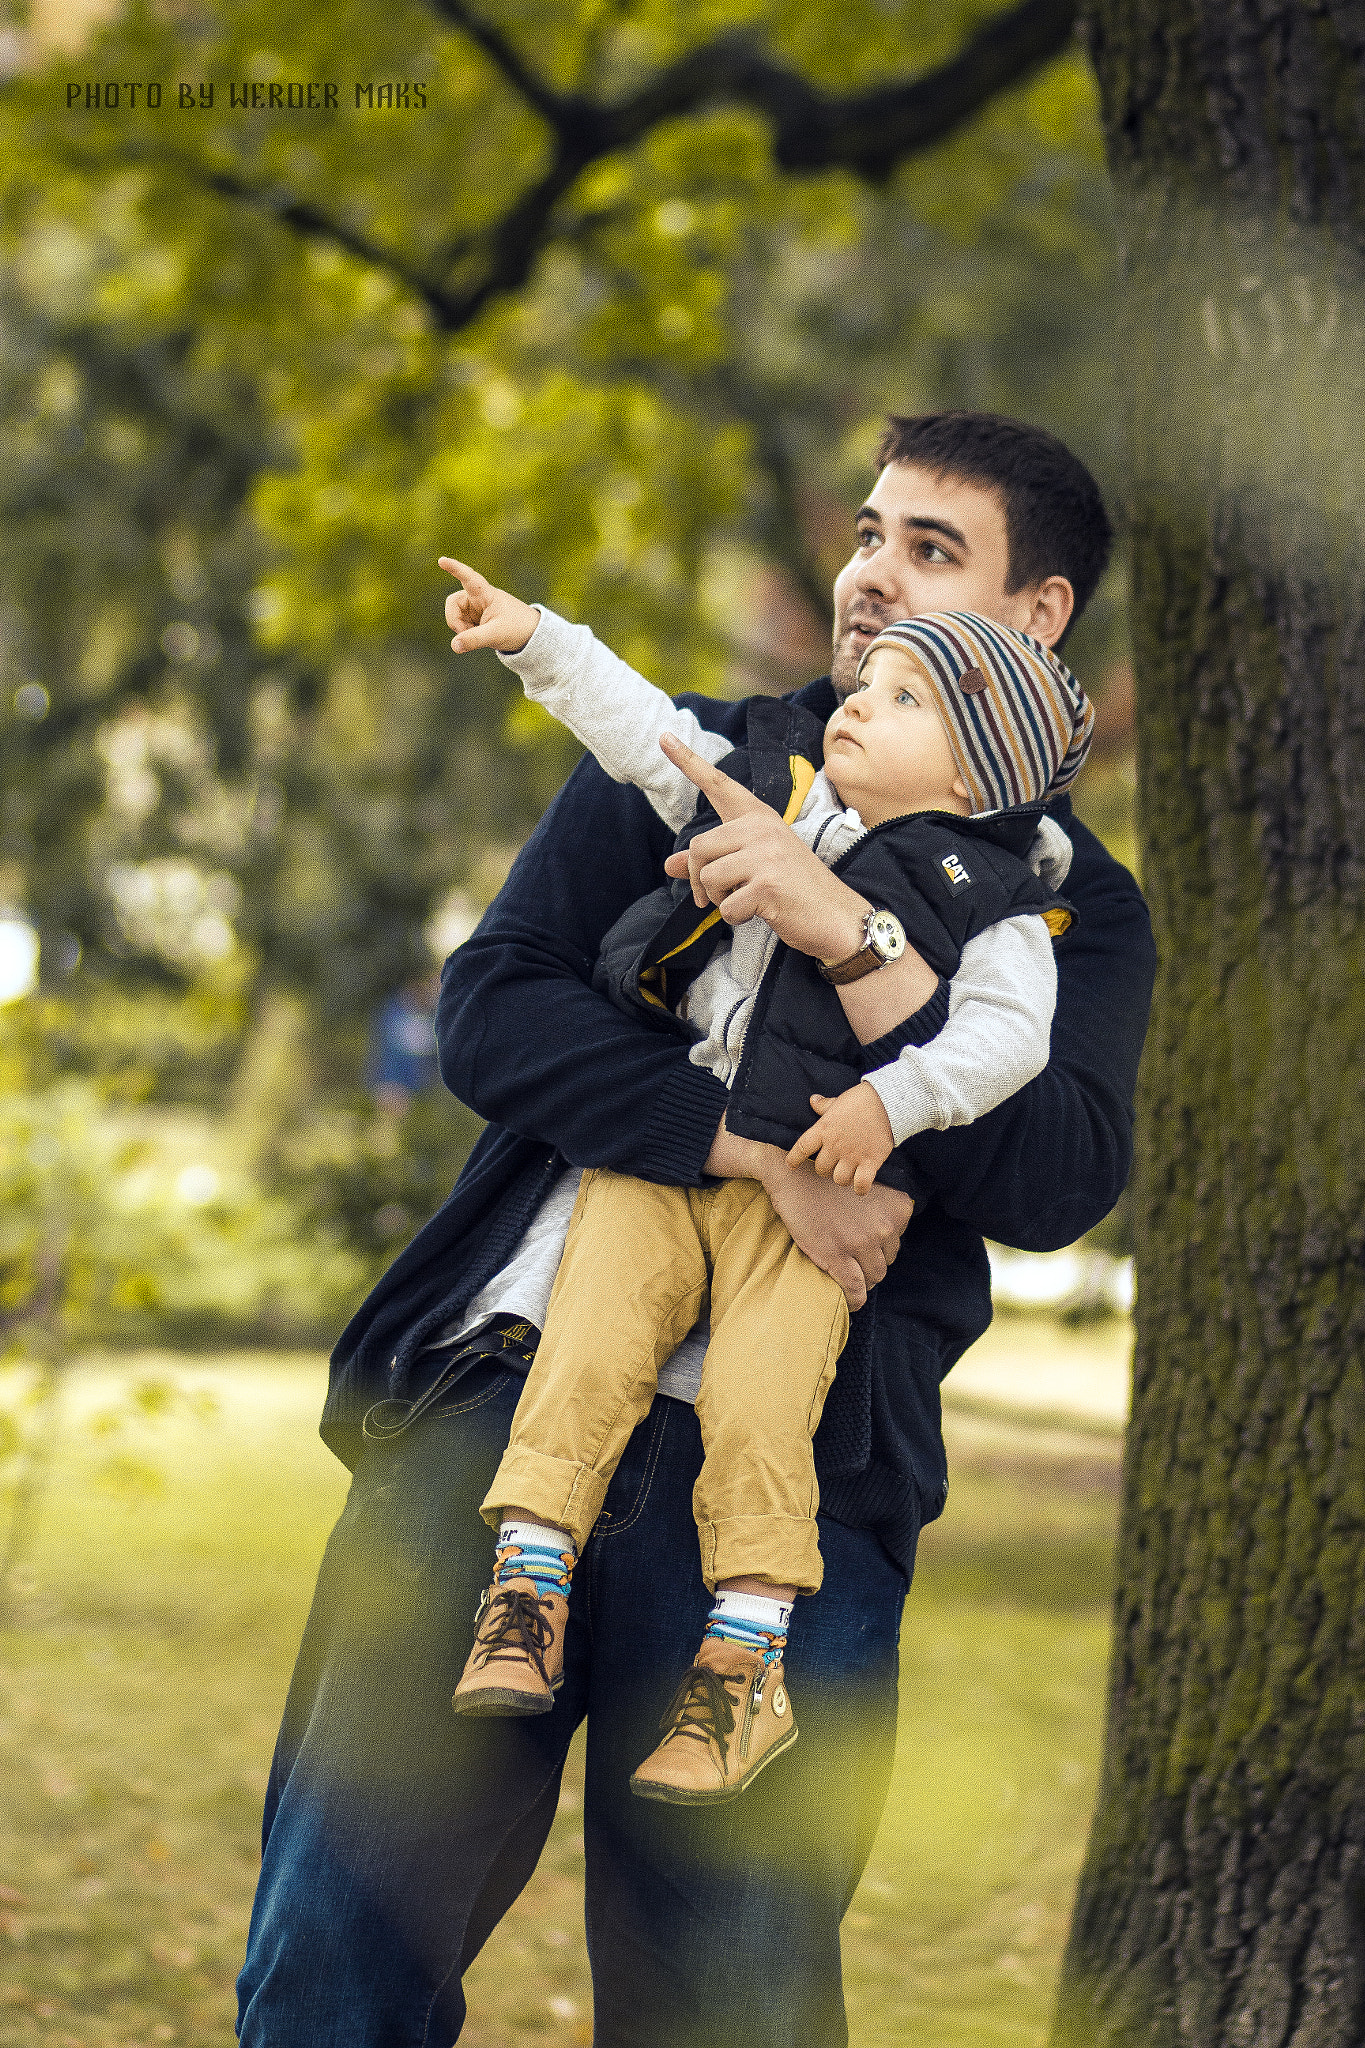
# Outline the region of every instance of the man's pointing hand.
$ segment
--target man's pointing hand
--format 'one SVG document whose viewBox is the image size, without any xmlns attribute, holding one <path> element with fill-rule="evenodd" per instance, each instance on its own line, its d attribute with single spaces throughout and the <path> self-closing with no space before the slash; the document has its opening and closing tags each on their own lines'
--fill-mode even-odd
<svg viewBox="0 0 1365 2048">
<path fill-rule="evenodd" d="M 667 756 L 711 803 L 722 823 L 692 840 L 687 850 L 670 856 L 664 865 L 668 875 L 689 880 L 697 906 L 716 904 L 730 925 L 759 915 L 792 948 L 831 963 L 847 957 L 861 945 L 868 902 L 831 873 L 767 804 L 672 735 L 664 735 L 659 743 Z"/>
</svg>

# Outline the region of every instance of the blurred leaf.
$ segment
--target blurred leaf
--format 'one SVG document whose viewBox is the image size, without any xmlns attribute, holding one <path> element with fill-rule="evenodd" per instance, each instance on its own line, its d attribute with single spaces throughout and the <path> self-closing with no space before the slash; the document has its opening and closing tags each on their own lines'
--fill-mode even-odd
<svg viewBox="0 0 1365 2048">
<path fill-rule="evenodd" d="M 130 1398 L 133 1405 L 144 1417 L 155 1417 L 163 1415 L 176 1405 L 178 1398 L 178 1390 L 171 1381 L 159 1377 L 148 1377 L 137 1382 L 130 1391 Z"/>
<path fill-rule="evenodd" d="M 165 1479 L 160 1470 L 148 1460 L 124 1453 L 104 1459 L 95 1467 L 94 1482 L 99 1489 L 129 1504 L 135 1504 L 164 1495 Z"/>
</svg>

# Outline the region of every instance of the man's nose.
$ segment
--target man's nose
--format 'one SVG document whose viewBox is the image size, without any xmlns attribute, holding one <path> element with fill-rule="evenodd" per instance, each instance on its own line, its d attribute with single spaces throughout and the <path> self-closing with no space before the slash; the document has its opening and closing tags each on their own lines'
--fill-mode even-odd
<svg viewBox="0 0 1365 2048">
<path fill-rule="evenodd" d="M 860 592 L 880 598 L 885 601 L 894 601 L 897 591 L 897 580 L 889 549 L 881 547 L 859 564 L 854 577 L 855 586 Z"/>
</svg>

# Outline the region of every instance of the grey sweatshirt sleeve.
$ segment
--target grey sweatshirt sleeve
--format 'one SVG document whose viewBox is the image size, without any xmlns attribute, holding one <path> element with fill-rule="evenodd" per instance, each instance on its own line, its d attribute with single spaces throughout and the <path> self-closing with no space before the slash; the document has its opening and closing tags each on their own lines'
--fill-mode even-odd
<svg viewBox="0 0 1365 2048">
<path fill-rule="evenodd" d="M 922 1131 L 972 1123 L 1034 1079 L 1047 1066 L 1057 981 L 1052 938 L 1041 914 L 1029 913 L 999 922 L 967 943 L 949 987 L 949 1018 L 939 1035 L 924 1046 L 903 1048 L 896 1061 L 865 1076 L 883 1101 L 897 1145 Z"/>
<path fill-rule="evenodd" d="M 698 791 L 664 755 L 658 741 L 667 731 L 714 764 L 733 750 L 733 742 L 704 728 L 690 711 L 682 709 L 599 642 L 586 626 L 571 624 L 542 606 L 540 622 L 524 649 L 498 658 L 519 677 L 527 697 L 545 708 L 587 746 L 606 773 L 616 782 L 631 783 L 642 791 L 657 814 L 675 832 L 694 815 Z"/>
</svg>

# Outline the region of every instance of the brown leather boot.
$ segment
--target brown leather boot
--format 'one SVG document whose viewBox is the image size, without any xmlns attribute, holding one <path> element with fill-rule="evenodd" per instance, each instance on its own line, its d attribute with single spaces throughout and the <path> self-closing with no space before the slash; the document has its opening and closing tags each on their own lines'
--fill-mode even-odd
<svg viewBox="0 0 1365 2048">
<path fill-rule="evenodd" d="M 746 1788 L 763 1768 L 796 1742 L 798 1732 L 780 1660 L 766 1665 L 762 1654 L 721 1638 L 707 1636 L 663 1719 L 664 1741 L 631 1777 L 630 1788 L 637 1796 L 686 1805 L 717 1804 L 732 1798 Z"/>
<path fill-rule="evenodd" d="M 539 1714 L 550 1711 L 563 1680 L 563 1648 L 569 1608 L 567 1594 L 548 1588 L 528 1576 L 493 1584 L 481 1597 L 475 1641 L 451 1701 L 456 1713 L 479 1716 Z M 566 1570 L 575 1561 L 566 1557 Z"/>
</svg>

